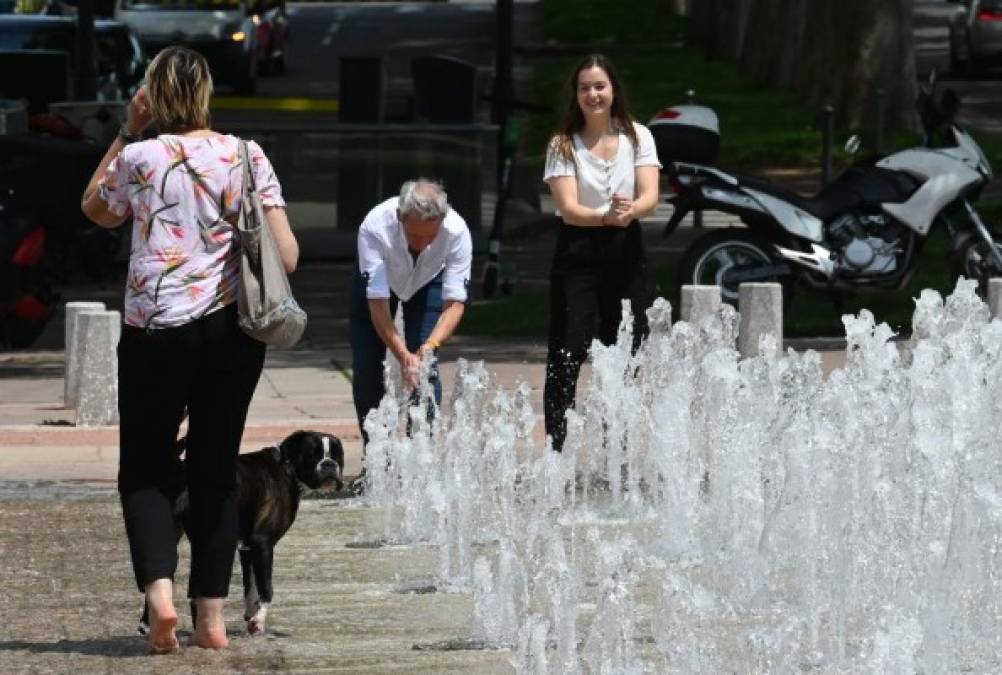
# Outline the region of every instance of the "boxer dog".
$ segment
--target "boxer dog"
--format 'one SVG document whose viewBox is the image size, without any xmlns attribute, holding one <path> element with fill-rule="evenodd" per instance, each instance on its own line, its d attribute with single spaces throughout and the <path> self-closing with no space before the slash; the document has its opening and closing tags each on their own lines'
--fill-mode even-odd
<svg viewBox="0 0 1002 675">
<path fill-rule="evenodd" d="M 311 431 L 295 431 L 277 446 L 238 456 L 236 464 L 236 487 L 239 515 L 239 554 L 242 572 L 247 630 L 251 635 L 264 633 L 267 611 L 273 597 L 272 576 L 274 547 L 294 522 L 300 502 L 301 484 L 312 490 L 333 486 L 340 490 L 343 486 L 344 453 L 340 440 L 333 435 Z M 187 490 L 181 492 L 174 506 L 179 540 L 189 513 Z M 186 438 L 178 440 L 178 474 L 183 485 L 184 461 L 179 457 L 184 450 Z M 145 605 L 138 631 L 145 636 L 149 630 L 149 608 Z M 197 618 L 193 601 L 191 606 L 193 625 Z"/>
</svg>

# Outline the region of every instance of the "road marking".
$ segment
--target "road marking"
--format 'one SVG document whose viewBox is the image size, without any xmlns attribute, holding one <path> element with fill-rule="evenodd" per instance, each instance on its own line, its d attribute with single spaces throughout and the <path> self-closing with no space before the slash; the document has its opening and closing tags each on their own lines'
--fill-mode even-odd
<svg viewBox="0 0 1002 675">
<path fill-rule="evenodd" d="M 339 108 L 339 100 L 334 98 L 309 98 L 285 97 L 279 98 L 257 97 L 217 97 L 212 99 L 211 107 L 220 110 L 267 110 L 293 112 L 337 112 Z"/>
</svg>

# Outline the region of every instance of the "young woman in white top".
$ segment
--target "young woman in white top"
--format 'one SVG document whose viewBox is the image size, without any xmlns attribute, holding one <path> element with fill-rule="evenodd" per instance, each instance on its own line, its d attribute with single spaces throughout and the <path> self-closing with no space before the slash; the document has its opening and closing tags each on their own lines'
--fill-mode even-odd
<svg viewBox="0 0 1002 675">
<path fill-rule="evenodd" d="M 645 255 L 639 219 L 653 212 L 658 200 L 659 163 L 650 130 L 634 121 L 613 66 L 604 55 L 589 55 L 579 64 L 568 81 L 566 111 L 548 147 L 544 178 L 556 200 L 562 220 L 551 270 L 551 312 L 546 380 L 544 394 L 546 430 L 556 451 L 561 451 L 566 433 L 565 413 L 574 403 L 577 377 L 595 333 L 604 344 L 614 343 L 621 318 L 621 300 L 629 300 L 634 314 L 634 349 L 646 335 Z"/>
</svg>

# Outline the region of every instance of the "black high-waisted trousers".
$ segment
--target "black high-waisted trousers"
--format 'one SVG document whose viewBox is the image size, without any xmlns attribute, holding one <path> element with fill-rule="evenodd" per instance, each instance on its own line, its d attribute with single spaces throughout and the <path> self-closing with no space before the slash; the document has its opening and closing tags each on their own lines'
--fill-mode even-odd
<svg viewBox="0 0 1002 675">
<path fill-rule="evenodd" d="M 225 597 L 228 592 L 238 534 L 235 466 L 249 405 L 263 366 L 266 345 L 247 336 L 237 325 L 235 303 L 190 323 L 176 327 L 153 330 L 124 326 L 118 350 L 120 431 L 120 464 L 118 486 L 136 581 L 140 591 L 157 578 L 173 578 L 178 561 L 175 534 L 174 503 L 182 488 L 188 487 L 192 515 L 185 527 L 192 551 L 188 597 Z M 175 440 L 187 408 L 188 426 L 184 478 L 179 478 Z"/>
<path fill-rule="evenodd" d="M 633 349 L 637 348 L 647 333 L 645 273 L 646 262 L 640 222 L 635 221 L 627 227 L 578 227 L 561 224 L 551 271 L 550 324 L 544 400 L 546 433 L 552 437 L 553 449 L 561 451 L 566 435 L 565 413 L 574 403 L 578 375 L 592 341 L 596 336 L 604 344 L 615 343 L 621 316 L 621 300 L 630 300 L 634 319 Z"/>
</svg>

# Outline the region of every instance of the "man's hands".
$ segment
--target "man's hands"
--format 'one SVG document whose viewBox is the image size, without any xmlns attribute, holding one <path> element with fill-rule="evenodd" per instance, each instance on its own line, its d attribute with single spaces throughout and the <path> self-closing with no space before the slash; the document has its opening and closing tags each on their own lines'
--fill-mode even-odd
<svg viewBox="0 0 1002 675">
<path fill-rule="evenodd" d="M 429 367 L 431 359 L 435 357 L 435 345 L 427 342 L 420 346 L 416 353 L 407 352 L 399 361 L 403 378 L 407 386 L 411 388 L 415 388 L 419 385 L 421 377 L 423 373 L 423 369 Z"/>
<path fill-rule="evenodd" d="M 422 361 L 422 357 L 419 350 L 418 354 L 407 352 L 398 359 L 401 367 L 401 371 L 405 384 L 410 388 L 416 388 L 420 381 Z"/>
</svg>

